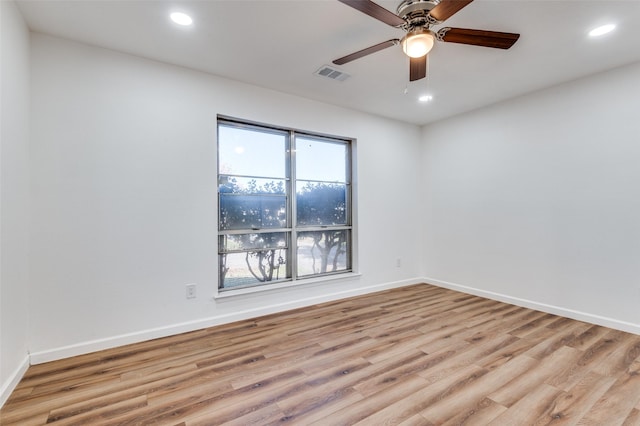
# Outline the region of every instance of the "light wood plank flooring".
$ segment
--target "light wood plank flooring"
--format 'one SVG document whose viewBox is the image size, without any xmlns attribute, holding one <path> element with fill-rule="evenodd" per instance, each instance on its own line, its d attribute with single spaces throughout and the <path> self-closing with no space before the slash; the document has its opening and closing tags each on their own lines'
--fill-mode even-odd
<svg viewBox="0 0 640 426">
<path fill-rule="evenodd" d="M 574 425 L 640 425 L 640 336 L 423 284 L 352 298 L 30 367 L 26 374 L 0 413 L 1 425 L 247 425 L 251 424 L 384 425 Z"/>
</svg>

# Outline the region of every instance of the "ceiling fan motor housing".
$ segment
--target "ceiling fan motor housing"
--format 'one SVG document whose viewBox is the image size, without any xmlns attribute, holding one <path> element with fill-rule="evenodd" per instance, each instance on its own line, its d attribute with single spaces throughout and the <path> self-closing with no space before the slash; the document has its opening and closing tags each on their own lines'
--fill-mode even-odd
<svg viewBox="0 0 640 426">
<path fill-rule="evenodd" d="M 406 29 L 407 31 L 417 28 L 426 27 L 426 28 L 438 22 L 429 16 L 429 12 L 439 3 L 439 0 L 404 0 L 397 6 L 397 15 L 399 16 L 407 22 Z"/>
</svg>

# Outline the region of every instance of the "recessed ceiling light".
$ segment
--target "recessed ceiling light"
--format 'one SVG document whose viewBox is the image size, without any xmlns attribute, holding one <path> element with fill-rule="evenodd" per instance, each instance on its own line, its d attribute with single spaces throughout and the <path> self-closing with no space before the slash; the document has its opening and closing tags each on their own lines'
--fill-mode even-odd
<svg viewBox="0 0 640 426">
<path fill-rule="evenodd" d="M 418 98 L 418 100 L 421 102 L 429 102 L 434 99 L 432 95 L 423 95 Z"/>
<path fill-rule="evenodd" d="M 608 33 L 612 31 L 616 28 L 616 24 L 607 24 L 593 29 L 589 32 L 589 36 L 594 37 L 600 36 Z"/>
<path fill-rule="evenodd" d="M 193 22 L 192 18 L 188 15 L 184 13 L 179 12 L 175 12 L 170 15 L 171 20 L 177 24 L 185 26 L 191 25 Z"/>
</svg>

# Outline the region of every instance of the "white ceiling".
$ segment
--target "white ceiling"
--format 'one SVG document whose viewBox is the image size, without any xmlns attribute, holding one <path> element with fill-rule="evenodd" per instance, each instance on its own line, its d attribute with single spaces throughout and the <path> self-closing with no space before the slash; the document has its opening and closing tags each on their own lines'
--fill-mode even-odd
<svg viewBox="0 0 640 426">
<path fill-rule="evenodd" d="M 313 72 L 334 59 L 392 38 L 402 38 L 402 31 L 386 25 L 335 0 L 235 0 L 231 1 L 131 0 L 19 0 L 18 4 L 29 27 L 33 30 L 190 68 L 272 89 L 417 124 L 424 124 L 539 89 L 640 60 L 640 0 L 476 0 L 447 21 L 446 26 L 521 33 L 520 39 L 509 51 L 439 42 L 430 54 L 428 79 L 408 83 L 408 58 L 395 46 L 337 68 L 351 75 L 347 81 L 339 82 L 317 76 Z M 192 27 L 182 29 L 168 20 L 171 11 L 185 11 L 195 19 Z M 611 22 L 618 25 L 614 32 L 597 39 L 589 38 L 586 33 L 595 26 Z M 417 96 L 428 91 L 435 99 L 427 104 L 417 102 Z M 395 12 L 398 1 L 380 0 L 379 4 Z"/>
</svg>

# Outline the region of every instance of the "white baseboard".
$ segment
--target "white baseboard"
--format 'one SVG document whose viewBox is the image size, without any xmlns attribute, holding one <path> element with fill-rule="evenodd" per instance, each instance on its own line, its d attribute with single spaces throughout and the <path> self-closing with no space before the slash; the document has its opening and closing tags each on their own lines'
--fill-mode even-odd
<svg viewBox="0 0 640 426">
<path fill-rule="evenodd" d="M 424 277 L 423 282 L 450 289 L 487 298 L 548 313 L 615 329 L 636 334 L 640 334 L 640 324 L 631 323 L 611 318 L 565 308 L 510 296 L 503 294 L 487 291 L 463 285 L 440 280 L 434 278 Z"/>
<path fill-rule="evenodd" d="M 125 345 L 197 330 L 214 326 L 271 314 L 321 303 L 393 288 L 397 288 L 425 282 L 420 278 L 399 281 L 379 284 L 336 292 L 313 297 L 299 299 L 278 304 L 274 304 L 257 308 L 211 317 L 204 319 L 176 324 L 90 341 L 83 342 L 72 345 L 31 353 L 29 362 L 33 365 L 112 348 Z"/>
<path fill-rule="evenodd" d="M 9 377 L 5 382 L 1 384 L 0 391 L 0 409 L 5 403 L 24 375 L 30 365 L 29 360 L 29 356 L 27 355 L 18 367 Z"/>
</svg>

